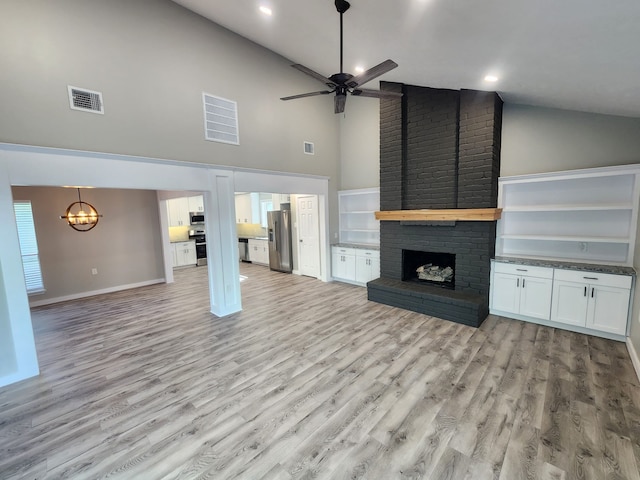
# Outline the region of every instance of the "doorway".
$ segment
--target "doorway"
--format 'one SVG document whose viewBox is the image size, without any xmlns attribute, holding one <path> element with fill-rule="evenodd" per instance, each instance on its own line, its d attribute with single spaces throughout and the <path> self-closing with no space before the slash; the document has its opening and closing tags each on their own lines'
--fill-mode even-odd
<svg viewBox="0 0 640 480">
<path fill-rule="evenodd" d="M 301 195 L 296 197 L 296 207 L 298 231 L 298 247 L 299 269 L 300 274 L 316 278 L 320 277 L 320 260 L 319 241 L 320 235 L 318 215 L 318 199 L 317 195 Z"/>
</svg>

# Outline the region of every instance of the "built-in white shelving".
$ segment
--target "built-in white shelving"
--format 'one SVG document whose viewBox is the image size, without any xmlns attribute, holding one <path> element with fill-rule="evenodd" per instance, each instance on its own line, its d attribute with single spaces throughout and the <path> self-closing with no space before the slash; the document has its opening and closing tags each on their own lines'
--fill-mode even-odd
<svg viewBox="0 0 640 480">
<path fill-rule="evenodd" d="M 379 188 L 369 188 L 367 189 L 347 190 L 338 192 L 339 206 L 339 235 L 340 243 L 344 243 L 370 245 L 379 245 L 380 239 L 380 232 L 379 221 L 375 219 L 375 211 L 379 210 L 380 200 Z"/>
<path fill-rule="evenodd" d="M 638 215 L 638 179 L 640 167 L 634 166 L 609 167 L 500 178 L 499 183 L 499 206 L 503 209 L 501 218 L 498 222 L 496 248 L 496 255 L 575 261 L 590 263 L 632 265 Z"/>
</svg>

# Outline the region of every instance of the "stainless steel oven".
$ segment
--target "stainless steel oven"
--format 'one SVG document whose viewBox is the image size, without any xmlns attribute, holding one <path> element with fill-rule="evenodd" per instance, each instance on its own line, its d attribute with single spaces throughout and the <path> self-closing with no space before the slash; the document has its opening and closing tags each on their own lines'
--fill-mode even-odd
<svg viewBox="0 0 640 480">
<path fill-rule="evenodd" d="M 197 265 L 200 266 L 207 265 L 207 257 L 206 242 L 206 238 L 204 230 L 189 230 L 189 238 L 194 239 L 195 241 L 196 253 Z"/>
</svg>

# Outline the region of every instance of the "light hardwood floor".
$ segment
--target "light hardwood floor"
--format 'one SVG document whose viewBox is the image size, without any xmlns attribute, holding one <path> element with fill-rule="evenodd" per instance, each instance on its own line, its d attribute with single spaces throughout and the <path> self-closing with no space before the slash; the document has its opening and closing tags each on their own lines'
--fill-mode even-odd
<svg viewBox="0 0 640 480">
<path fill-rule="evenodd" d="M 153 286 L 34 309 L 33 318 L 42 375 L 0 390 L 0 478 L 236 479 L 535 479 L 640 479 L 640 387 L 624 344 L 491 316 L 477 329 L 366 301 L 366 289 L 338 283 L 326 284 L 309 278 L 271 272 L 263 266 L 241 265 L 244 312 L 220 320 L 209 313 L 205 269 L 195 268 L 176 271 L 176 284 Z"/>
</svg>

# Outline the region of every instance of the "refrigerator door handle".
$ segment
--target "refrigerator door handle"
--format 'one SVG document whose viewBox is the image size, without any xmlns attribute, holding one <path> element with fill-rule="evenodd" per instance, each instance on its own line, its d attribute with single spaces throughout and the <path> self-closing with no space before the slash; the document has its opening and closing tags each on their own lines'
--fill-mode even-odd
<svg viewBox="0 0 640 480">
<path fill-rule="evenodd" d="M 273 237 L 273 241 L 275 250 L 278 251 L 278 232 L 279 232 L 278 228 L 278 224 L 277 220 L 274 220 L 274 230 L 276 234 Z"/>
</svg>

